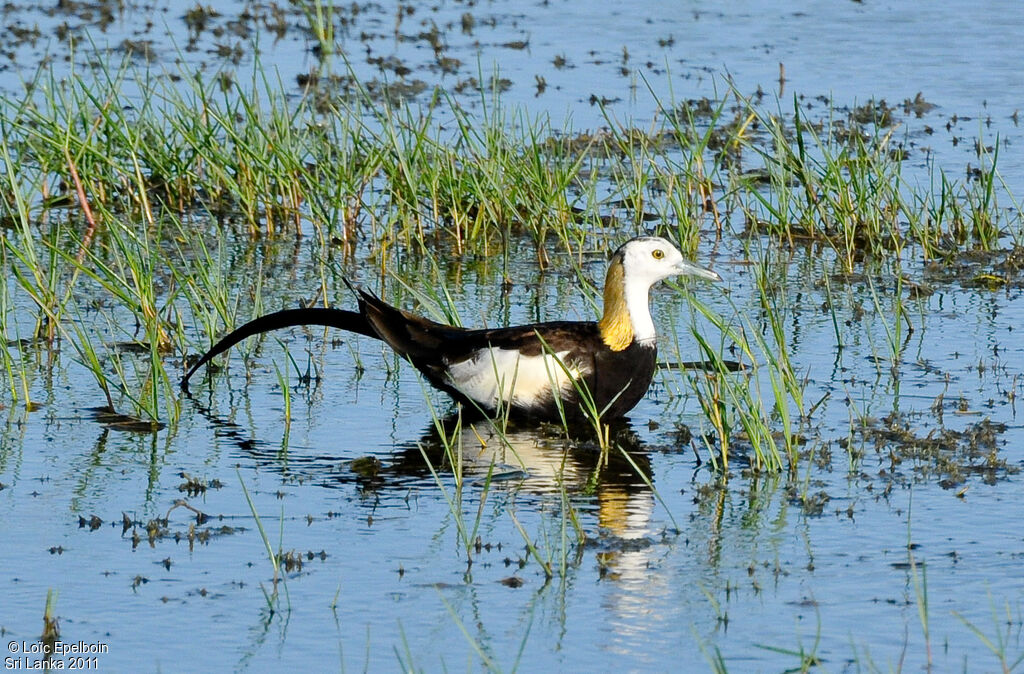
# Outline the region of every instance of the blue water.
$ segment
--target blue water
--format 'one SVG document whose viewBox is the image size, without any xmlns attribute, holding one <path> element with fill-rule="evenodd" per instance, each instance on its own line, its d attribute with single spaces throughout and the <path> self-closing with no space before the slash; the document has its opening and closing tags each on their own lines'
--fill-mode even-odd
<svg viewBox="0 0 1024 674">
<path fill-rule="evenodd" d="M 665 370 L 630 419 L 656 494 L 616 459 L 597 478 L 594 448 L 566 449 L 558 434 L 525 430 L 513 436 L 516 457 L 481 429 L 463 434 L 466 478 L 458 510 L 481 544 L 470 566 L 450 503 L 457 491 L 451 469 L 427 470 L 419 446 L 437 461 L 431 414 L 450 411 L 445 397 L 425 391 L 415 372 L 371 340 L 293 331 L 235 349 L 228 373 L 194 384 L 195 399 L 182 399 L 181 420 L 152 435 L 108 430 L 85 412 L 103 400 L 68 348 L 54 366 L 46 350 L 27 350 L 36 363 L 33 398 L 45 404 L 30 414 L 4 396 L 0 456 L 0 633 L 5 644 L 39 637 L 46 591 L 55 588 L 62 640 L 109 645 L 97 658 L 101 671 L 449 669 L 706 670 L 718 651 L 731 671 L 777 671 L 801 665 L 795 651 L 813 652 L 827 670 L 998 670 L 999 662 L 970 627 L 1003 644 L 1009 662 L 1020 657 L 1023 535 L 1017 525 L 1024 457 L 1017 407 L 1022 388 L 1024 303 L 1018 289 L 984 290 L 942 281 L 931 296 L 908 302 L 914 333 L 901 333 L 895 377 L 886 332 L 894 330 L 890 266 L 870 266 L 865 277 L 843 278 L 831 256 L 798 248 L 790 265 L 778 267 L 788 344 L 809 405 L 819 402 L 809 435 L 818 463 L 791 476 L 755 476 L 735 465 L 724 484 L 676 433 L 677 425 L 708 431 L 688 373 Z M 1021 17 L 1008 2 L 973 8 L 937 2 L 915 11 L 894 3 L 806 3 L 781 9 L 769 3 L 624 5 L 600 14 L 571 1 L 532 6 L 497 3 L 417 8 L 400 29 L 414 35 L 430 19 L 443 29 L 460 71 L 443 76 L 426 69 L 434 54 L 423 42 L 395 41 L 393 6 L 367 6 L 343 44 L 359 77 L 372 77 L 358 33 L 368 31 L 373 55 L 399 55 L 417 77 L 442 85 L 498 69 L 513 82 L 503 101 L 580 130 L 607 124 L 589 96 L 613 98 L 607 114 L 647 125 L 657 114 L 647 85 L 662 99 L 712 96 L 731 75 L 741 93 L 779 95 L 779 62 L 785 63 L 784 108 L 793 94 L 830 96 L 837 107 L 883 98 L 894 104 L 920 92 L 938 108 L 896 131 L 912 148 L 908 172 L 935 165 L 957 175 L 972 161 L 973 138 L 1001 139 L 1000 167 L 1011 190 L 1024 184 L 1014 113 L 1022 75 L 1013 57 Z M 503 268 L 485 260 L 450 290 L 467 325 L 593 315 L 571 273 L 538 274 L 529 253 L 512 261 L 513 292 L 499 295 Z M 944 484 L 932 461 L 900 455 L 901 444 L 862 439 L 852 420 L 896 413 L 917 438 L 990 420 L 1007 425 L 995 444 L 1007 467 Z M 697 256 L 722 274 L 724 283 L 687 289 L 726 317 L 757 317 L 758 303 L 746 253 L 735 236 L 715 245 L 710 237 Z M 93 38 L 98 45 L 151 36 L 162 68 L 177 58 L 164 30 L 184 44 L 183 3 L 165 10 L 130 10 Z M 652 292 L 664 359 L 697 357 L 689 326 L 719 339 L 672 286 Z M 283 306 L 319 283 L 315 265 L 304 247 L 293 265 L 267 261 L 265 296 Z M 315 62 L 295 29 L 279 41 L 260 35 L 261 65 L 279 69 L 286 86 Z M 273 548 L 299 553 L 304 566 L 287 574 L 271 612 L 272 567 L 241 486 L 245 484 Z M 42 49 L 63 50 L 47 36 L 8 67 L 0 88 L 12 92 Z M 563 515 L 562 485 L 590 543 L 580 549 Z M 206 36 L 185 63 L 232 68 L 206 51 L 219 40 Z M 282 343 L 301 367 L 312 360 L 324 380 L 299 386 Z M 516 521 L 556 571 L 549 581 L 527 550 Z M 181 491 L 182 472 L 219 485 L 198 496 Z M 48 36 L 60 18 L 20 9 L 22 22 L 39 22 Z M 828 275 L 845 348 L 838 349 L 824 279 Z M 380 460 L 376 477 L 357 474 L 351 462 L 368 456 Z M 169 535 L 148 541 L 145 523 L 166 516 Z M 924 264 L 909 259 L 901 270 L 914 282 L 929 278 Z M 820 513 L 800 505 L 799 496 L 828 494 Z M 276 370 L 289 371 L 290 424 Z M 480 507 L 484 477 L 493 460 L 498 476 Z M 472 35 L 458 30 L 464 12 L 477 16 Z M 25 309 L 4 332 L 25 335 Z M 234 268 L 232 282 L 244 293 L 248 272 Z M 179 498 L 211 517 L 200 525 Z M 360 279 L 359 258 L 341 271 Z M 190 525 L 211 536 L 189 543 Z M 225 26 L 235 12 L 228 6 L 215 24 Z M 499 46 L 528 38 L 528 50 Z M 548 87 L 535 97 L 538 73 Z M 79 521 L 101 518 L 95 531 Z M 572 67 L 553 68 L 558 54 Z"/>
</svg>

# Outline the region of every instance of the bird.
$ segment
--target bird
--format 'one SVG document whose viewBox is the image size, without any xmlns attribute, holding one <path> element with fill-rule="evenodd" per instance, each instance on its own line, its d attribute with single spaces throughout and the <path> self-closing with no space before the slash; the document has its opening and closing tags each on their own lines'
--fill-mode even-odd
<svg viewBox="0 0 1024 674">
<path fill-rule="evenodd" d="M 190 378 L 204 365 L 245 338 L 272 330 L 301 325 L 318 325 L 341 329 L 382 341 L 411 364 L 435 387 L 466 407 L 493 418 L 505 414 L 522 420 L 563 422 L 591 418 L 596 411 L 602 421 L 623 417 L 646 395 L 657 366 L 656 332 L 649 306 L 649 288 L 672 276 L 689 276 L 720 282 L 719 274 L 686 260 L 672 242 L 657 236 L 640 236 L 624 242 L 609 259 L 603 291 L 603 316 L 597 321 L 550 321 L 510 327 L 472 329 L 439 323 L 390 305 L 371 292 L 348 284 L 357 297 L 357 311 L 326 307 L 287 309 L 258 317 L 226 335 L 187 370 L 180 387 L 187 394 Z"/>
</svg>

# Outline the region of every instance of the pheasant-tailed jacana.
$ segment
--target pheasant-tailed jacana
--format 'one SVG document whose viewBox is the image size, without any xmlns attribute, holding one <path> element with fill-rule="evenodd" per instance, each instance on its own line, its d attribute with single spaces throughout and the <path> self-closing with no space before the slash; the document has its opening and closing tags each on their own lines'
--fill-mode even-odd
<svg viewBox="0 0 1024 674">
<path fill-rule="evenodd" d="M 649 308 L 649 289 L 657 282 L 678 274 L 714 280 L 721 278 L 714 272 L 689 263 L 671 243 L 660 237 L 637 237 L 626 242 L 612 256 L 605 276 L 603 317 L 597 322 L 556 321 L 493 329 L 469 329 L 441 324 L 391 306 L 366 290 L 358 289 L 358 311 L 329 308 L 304 308 L 278 311 L 253 320 L 222 338 L 188 370 L 180 386 L 187 391 L 189 379 L 205 363 L 247 337 L 267 331 L 298 325 L 322 325 L 346 330 L 382 340 L 412 364 L 436 387 L 465 405 L 491 415 L 508 406 L 516 417 L 559 421 L 561 407 L 568 417 L 580 417 L 580 391 L 586 391 L 604 420 L 625 415 L 646 394 L 656 368 L 656 334 Z"/>
</svg>

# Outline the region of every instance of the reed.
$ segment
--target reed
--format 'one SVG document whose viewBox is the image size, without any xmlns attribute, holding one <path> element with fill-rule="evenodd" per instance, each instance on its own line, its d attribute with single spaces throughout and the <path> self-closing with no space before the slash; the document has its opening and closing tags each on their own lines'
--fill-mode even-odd
<svg viewBox="0 0 1024 674">
<path fill-rule="evenodd" d="M 1013 646 L 1019 647 L 1016 636 L 1019 632 L 1020 619 L 1018 607 L 1016 616 L 1007 600 L 1000 612 L 990 594 L 990 601 L 992 634 L 987 633 L 960 613 L 954 610 L 954 614 L 964 625 L 997 659 L 1001 671 L 1005 673 L 1017 670 L 1024 661 L 1024 651 L 1013 655 L 1010 651 Z"/>
<path fill-rule="evenodd" d="M 325 3 L 320 0 L 297 2 L 306 19 L 309 33 L 315 40 L 314 50 L 318 57 L 323 60 L 333 55 L 336 49 L 334 30 L 334 18 L 335 10 L 333 1 L 329 0 Z"/>
<path fill-rule="evenodd" d="M 418 443 L 420 453 L 445 501 L 457 531 L 457 544 L 461 543 L 461 548 L 467 559 L 467 577 L 470 572 L 477 535 L 490 489 L 494 468 L 493 463 L 489 466 L 482 488 L 475 517 L 471 522 L 465 518 L 463 501 L 467 484 L 464 459 L 462 451 L 462 418 L 461 409 L 457 413 L 454 424 L 447 424 L 431 403 L 430 408 L 435 432 L 443 448 L 445 457 L 450 467 L 454 484 L 454 490 L 449 490 L 441 476 L 440 466 L 436 466 L 430 457 L 430 453 L 422 443 Z M 425 396 L 429 395 L 421 380 Z"/>
<path fill-rule="evenodd" d="M 718 330 L 724 339 L 729 339 L 743 356 L 742 364 L 747 370 L 736 375 L 721 357 L 723 349 L 709 341 L 707 337 L 694 327 L 691 332 L 709 368 L 705 377 L 690 379 L 706 420 L 716 433 L 720 448 L 718 456 L 711 452 L 712 461 L 716 468 L 727 472 L 729 467 L 729 453 L 734 444 L 736 432 L 742 429 L 744 445 L 753 451 L 752 464 L 754 469 L 774 472 L 783 469 L 783 454 L 778 446 L 770 422 L 770 416 L 760 392 L 761 367 L 758 356 L 767 349 L 761 349 L 756 356 L 747 334 L 760 334 L 740 322 L 739 326 L 732 325 L 695 298 L 691 298 L 691 306 L 695 315 L 699 314 Z M 784 420 L 788 419 L 788 401 L 781 373 L 770 376 L 774 402 L 782 406 L 782 410 L 776 410 Z M 789 466 L 795 467 L 795 453 L 787 453 Z"/>
<path fill-rule="evenodd" d="M 279 584 L 284 588 L 286 599 L 286 611 L 290 611 L 290 596 L 288 592 L 286 579 L 282 571 L 280 554 L 275 552 L 254 502 L 242 478 L 240 470 L 236 467 L 236 471 L 243 494 L 257 527 L 261 539 L 264 545 L 273 573 L 270 593 L 260 582 L 260 588 L 264 596 L 269 617 L 275 615 L 279 607 Z M 283 549 L 282 541 L 283 537 L 284 516 L 282 509 L 281 524 L 281 529 L 277 548 L 279 552 Z"/>
<path fill-rule="evenodd" d="M 55 613 L 58 594 L 59 593 L 51 588 L 47 590 L 43 619 L 43 630 L 39 638 L 43 646 L 47 659 L 54 651 L 56 643 L 61 640 L 60 631 L 59 620 Z"/>
<path fill-rule="evenodd" d="M 0 345 L 0 366 L 6 374 L 6 390 L 12 403 L 22 400 L 27 409 L 31 407 L 30 390 L 29 356 L 25 351 L 25 340 L 19 336 L 17 313 L 13 306 L 6 275 L 0 275 L 0 323 L 3 327 L 0 337 L 4 342 Z M 3 246 L 0 250 L 0 262 L 6 267 L 7 248 Z"/>
</svg>

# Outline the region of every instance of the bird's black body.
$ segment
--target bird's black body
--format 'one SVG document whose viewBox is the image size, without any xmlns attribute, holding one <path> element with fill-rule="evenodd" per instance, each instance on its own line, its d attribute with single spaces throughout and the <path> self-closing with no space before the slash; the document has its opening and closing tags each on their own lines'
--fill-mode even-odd
<svg viewBox="0 0 1024 674">
<path fill-rule="evenodd" d="M 656 368 L 657 349 L 654 343 L 633 343 L 623 351 L 613 351 L 604 344 L 596 322 L 549 322 L 494 329 L 468 329 L 444 325 L 395 308 L 367 292 L 359 290 L 359 312 L 329 308 L 302 308 L 278 311 L 253 320 L 227 335 L 189 369 L 181 385 L 187 391 L 189 378 L 203 365 L 248 337 L 283 328 L 306 325 L 320 325 L 349 331 L 383 340 L 418 369 L 434 387 L 447 393 L 461 403 L 490 415 L 498 413 L 498 407 L 469 397 L 448 378 L 449 364 L 461 362 L 492 347 L 518 351 L 524 358 L 542 357 L 546 354 L 568 352 L 561 361 L 588 373 L 579 383 L 582 390 L 588 392 L 604 418 L 622 417 L 646 394 Z M 537 405 L 512 407 L 511 414 L 558 422 L 562 416 L 551 392 L 541 396 Z M 581 414 L 576 386 L 562 393 L 562 410 L 570 420 Z"/>
<path fill-rule="evenodd" d="M 505 412 L 517 417 L 541 420 L 576 420 L 595 409 L 604 420 L 625 415 L 646 394 L 655 372 L 657 351 L 647 301 L 647 291 L 654 282 L 674 274 L 691 274 L 717 280 L 716 274 L 684 262 L 680 254 L 664 239 L 646 237 L 630 240 L 612 257 L 605 289 L 605 314 L 600 322 L 549 322 L 494 329 L 469 329 L 441 324 L 393 307 L 369 292 L 357 288 L 358 311 L 325 308 L 305 308 L 280 311 L 254 319 L 221 339 L 189 369 L 181 384 L 186 391 L 190 377 L 205 363 L 247 337 L 272 330 L 301 325 L 324 325 L 380 339 L 417 368 L 433 386 L 451 395 L 456 401 L 491 416 Z"/>
</svg>

